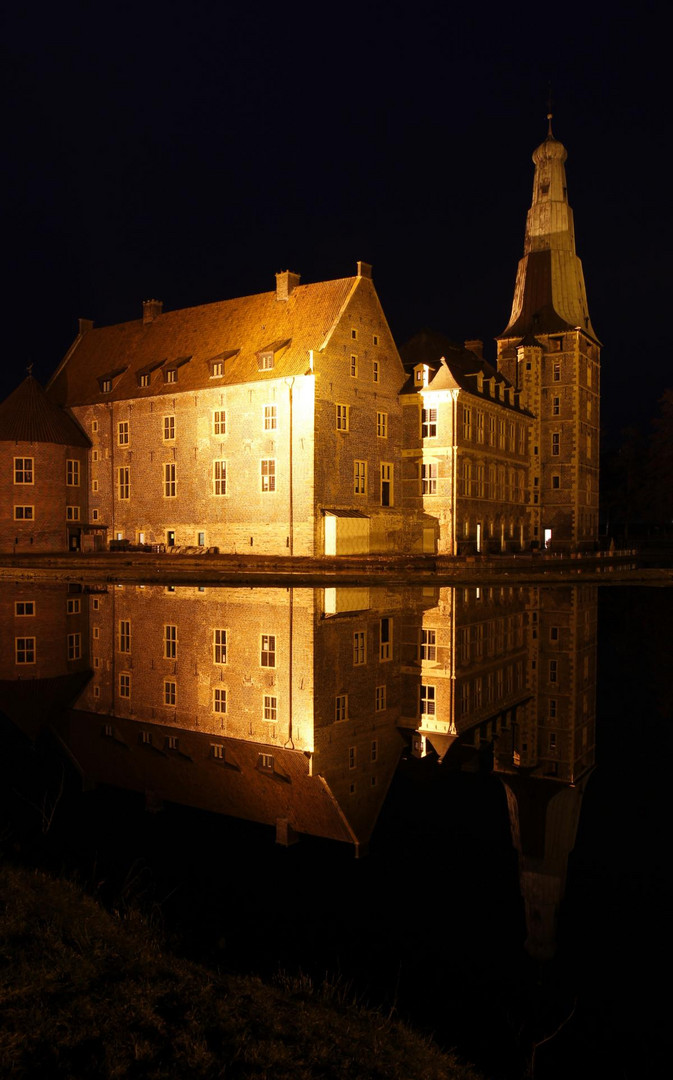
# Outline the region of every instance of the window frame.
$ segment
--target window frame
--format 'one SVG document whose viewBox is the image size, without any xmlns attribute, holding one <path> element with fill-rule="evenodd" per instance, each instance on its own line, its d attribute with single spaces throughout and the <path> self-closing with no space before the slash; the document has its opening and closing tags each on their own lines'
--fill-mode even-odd
<svg viewBox="0 0 673 1080">
<path fill-rule="evenodd" d="M 15 457 L 13 460 L 13 481 L 14 485 L 34 485 L 34 457 Z"/>
</svg>

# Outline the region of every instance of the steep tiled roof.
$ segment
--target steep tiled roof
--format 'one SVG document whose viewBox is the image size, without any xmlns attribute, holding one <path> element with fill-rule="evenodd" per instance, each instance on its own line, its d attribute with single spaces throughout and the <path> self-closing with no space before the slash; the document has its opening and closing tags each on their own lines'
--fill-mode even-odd
<svg viewBox="0 0 673 1080">
<path fill-rule="evenodd" d="M 89 439 L 73 419 L 61 408 L 48 398 L 43 388 L 30 374 L 0 405 L 0 440 L 20 442 L 49 443 L 70 446 L 90 447 Z"/>
<path fill-rule="evenodd" d="M 150 322 L 136 321 L 86 331 L 77 339 L 47 388 L 54 401 L 71 405 L 196 390 L 202 388 L 302 374 L 309 370 L 309 350 L 319 351 L 357 278 L 347 278 L 295 287 L 287 300 L 277 300 L 275 291 L 158 314 Z M 102 375 L 125 368 L 115 380 L 111 393 L 103 393 L 100 382 Z M 191 359 L 180 367 L 177 382 L 164 381 L 164 371 L 186 357 Z M 259 352 L 274 351 L 274 368 L 259 370 Z M 223 376 L 212 377 L 212 362 L 223 361 Z M 139 374 L 149 374 L 149 386 L 140 386 Z"/>
</svg>

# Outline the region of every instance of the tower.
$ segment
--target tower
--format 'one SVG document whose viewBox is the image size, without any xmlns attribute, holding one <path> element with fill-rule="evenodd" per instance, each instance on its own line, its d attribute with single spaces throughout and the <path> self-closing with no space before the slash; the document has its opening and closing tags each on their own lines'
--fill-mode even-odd
<svg viewBox="0 0 673 1080">
<path fill-rule="evenodd" d="M 552 134 L 550 113 L 547 137 L 532 155 L 535 166 L 532 203 L 527 218 L 523 259 L 519 263 L 510 321 L 498 340 L 498 368 L 521 392 L 521 403 L 537 417 L 532 432 L 530 487 L 531 530 L 534 540 L 558 550 L 586 547 L 597 539 L 599 442 L 600 346 L 589 317 L 582 265 L 576 253 L 573 214 L 568 202 L 565 171 L 566 149 Z"/>
</svg>

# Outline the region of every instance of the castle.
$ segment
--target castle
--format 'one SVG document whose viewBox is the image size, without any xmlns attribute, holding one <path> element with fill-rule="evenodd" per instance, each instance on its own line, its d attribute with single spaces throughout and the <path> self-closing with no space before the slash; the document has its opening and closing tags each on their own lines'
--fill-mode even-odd
<svg viewBox="0 0 673 1080">
<path fill-rule="evenodd" d="M 497 370 L 483 358 L 480 341 L 418 357 L 404 367 L 374 287 L 370 265 L 360 261 L 353 277 L 306 285 L 290 270 L 277 274 L 274 291 L 166 313 L 158 300 L 145 301 L 139 320 L 100 328 L 81 318 L 77 337 L 44 392 L 30 375 L 0 407 L 0 551 L 89 550 L 115 542 L 281 555 L 328 555 L 396 552 L 448 554 L 517 551 L 540 545 L 566 551 L 594 544 L 598 525 L 599 344 L 590 321 L 565 180 L 565 150 L 550 128 L 536 152 L 533 195 L 510 321 L 498 340 Z"/>
</svg>

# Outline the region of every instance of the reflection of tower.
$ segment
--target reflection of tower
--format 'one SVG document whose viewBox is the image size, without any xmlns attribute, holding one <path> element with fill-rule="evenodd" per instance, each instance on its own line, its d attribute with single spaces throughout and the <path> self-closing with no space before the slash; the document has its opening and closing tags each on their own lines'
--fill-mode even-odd
<svg viewBox="0 0 673 1080">
<path fill-rule="evenodd" d="M 524 254 L 519 263 L 512 311 L 508 325 L 498 339 L 498 368 L 521 392 L 521 401 L 535 416 L 531 463 L 531 508 L 534 539 L 565 548 L 595 541 L 598 527 L 599 371 L 600 346 L 589 317 L 582 266 L 575 250 L 573 214 L 568 202 L 564 163 L 567 156 L 565 147 L 553 137 L 550 118 L 548 136 L 533 154 L 535 169 L 532 204 L 527 217 Z"/>
</svg>

